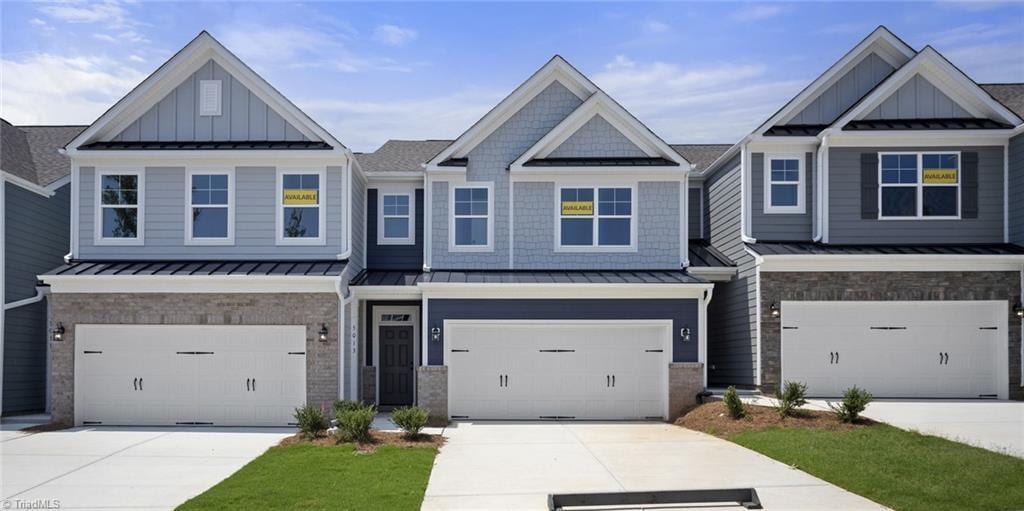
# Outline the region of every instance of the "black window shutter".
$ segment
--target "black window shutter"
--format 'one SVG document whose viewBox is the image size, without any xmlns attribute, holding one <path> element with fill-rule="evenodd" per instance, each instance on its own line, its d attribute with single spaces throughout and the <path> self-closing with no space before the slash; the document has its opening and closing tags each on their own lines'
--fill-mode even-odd
<svg viewBox="0 0 1024 511">
<path fill-rule="evenodd" d="M 877 219 L 879 214 L 878 193 L 878 157 L 877 153 L 861 153 L 861 219 Z"/>
<path fill-rule="evenodd" d="M 978 152 L 963 152 L 961 155 L 961 217 L 967 219 L 974 219 L 978 218 L 978 208 L 979 204 L 978 195 Z"/>
</svg>

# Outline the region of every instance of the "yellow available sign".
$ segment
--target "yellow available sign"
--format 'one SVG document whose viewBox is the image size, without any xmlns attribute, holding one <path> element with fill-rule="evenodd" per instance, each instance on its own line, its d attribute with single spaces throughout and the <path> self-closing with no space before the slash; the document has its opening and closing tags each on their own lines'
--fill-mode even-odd
<svg viewBox="0 0 1024 511">
<path fill-rule="evenodd" d="M 284 205 L 318 205 L 318 189 L 284 189 L 283 201 Z"/>
<path fill-rule="evenodd" d="M 957 169 L 923 169 L 923 182 L 926 184 L 957 184 Z"/>
<path fill-rule="evenodd" d="M 562 214 L 564 216 L 593 216 L 593 201 L 561 201 Z"/>
</svg>

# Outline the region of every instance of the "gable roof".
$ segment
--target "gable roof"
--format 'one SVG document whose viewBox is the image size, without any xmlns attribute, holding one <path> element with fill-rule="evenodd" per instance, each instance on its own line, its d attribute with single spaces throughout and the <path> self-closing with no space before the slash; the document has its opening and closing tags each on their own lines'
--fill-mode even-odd
<svg viewBox="0 0 1024 511">
<path fill-rule="evenodd" d="M 204 30 L 103 114 L 66 146 L 70 152 L 90 142 L 108 141 L 137 119 L 200 67 L 210 60 L 214 61 L 302 133 L 306 137 L 315 141 L 323 141 L 338 149 L 347 150 L 341 143 L 208 33 Z"/>
<path fill-rule="evenodd" d="M 26 181 L 43 187 L 53 184 L 70 174 L 70 159 L 59 151 L 67 142 L 84 130 L 86 126 L 15 126 L 0 118 L 0 169 Z"/>
<path fill-rule="evenodd" d="M 1024 118 L 1024 83 L 1002 83 L 1000 84 L 979 84 L 979 86 L 1006 107 L 1020 117 Z"/>
<path fill-rule="evenodd" d="M 684 170 L 690 170 L 691 166 L 689 162 L 602 90 L 598 90 L 511 164 L 510 169 L 515 170 L 524 166 L 534 160 L 542 160 L 548 157 L 577 131 L 593 118 L 600 116 L 651 159 L 659 158 L 666 161 L 660 165 L 669 165 L 682 166 Z"/>
<path fill-rule="evenodd" d="M 694 172 L 702 172 L 706 169 L 732 146 L 732 144 L 671 144 L 670 146 L 694 166 Z"/>
<path fill-rule="evenodd" d="M 355 157 L 364 172 L 404 172 L 423 171 L 423 165 L 442 150 L 451 144 L 453 140 L 389 140 L 372 153 L 356 153 Z"/>
<path fill-rule="evenodd" d="M 831 125 L 841 127 L 853 120 L 859 120 L 881 104 L 905 84 L 919 75 L 925 78 L 975 118 L 983 118 L 1014 125 L 1022 123 L 1021 118 L 997 101 L 993 97 L 931 46 L 926 46 L 909 61 L 857 102 Z"/>
<path fill-rule="evenodd" d="M 444 162 L 450 159 L 459 160 L 466 157 L 470 150 L 499 127 L 526 104 L 556 80 L 582 100 L 585 100 L 598 90 L 597 86 L 560 56 L 556 55 L 449 145 L 432 158 L 427 165 L 427 170 L 435 170 L 443 166 Z"/>
</svg>

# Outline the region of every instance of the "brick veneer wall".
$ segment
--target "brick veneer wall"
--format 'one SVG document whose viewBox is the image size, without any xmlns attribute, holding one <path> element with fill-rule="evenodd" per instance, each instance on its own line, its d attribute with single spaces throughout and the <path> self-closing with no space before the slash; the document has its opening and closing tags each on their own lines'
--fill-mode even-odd
<svg viewBox="0 0 1024 511">
<path fill-rule="evenodd" d="M 306 325 L 306 398 L 308 403 L 325 403 L 328 407 L 338 395 L 338 332 L 338 297 L 332 293 L 214 294 L 161 293 L 145 294 L 80 294 L 56 293 L 51 296 L 53 323 L 62 322 L 66 330 L 63 342 L 51 342 L 51 375 L 52 395 L 51 412 L 54 423 L 72 424 L 74 420 L 74 379 L 75 325 L 80 324 L 247 325 Z M 316 338 L 323 322 L 329 331 L 328 343 L 322 343 Z"/>
<path fill-rule="evenodd" d="M 448 421 L 448 366 L 419 366 L 417 370 L 417 406 L 424 408 L 430 413 L 432 422 L 439 421 Z"/>
<path fill-rule="evenodd" d="M 363 366 L 361 376 L 362 380 L 360 385 L 361 391 L 361 400 L 365 403 L 376 403 L 376 367 L 372 366 Z"/>
<path fill-rule="evenodd" d="M 797 301 L 906 301 L 1007 300 L 1009 320 L 1008 330 L 1009 394 L 1011 399 L 1024 400 L 1024 391 L 1020 388 L 1021 368 L 1021 322 L 1011 310 L 1020 295 L 1020 274 L 1016 272 L 761 272 L 761 293 L 761 359 L 762 391 L 773 392 L 780 383 L 781 357 L 781 322 L 770 315 L 769 304 L 786 300 Z"/>
<path fill-rule="evenodd" d="M 669 420 L 673 421 L 681 415 L 687 412 L 698 404 L 697 393 L 704 391 L 703 376 L 704 364 L 696 362 L 669 363 Z"/>
</svg>

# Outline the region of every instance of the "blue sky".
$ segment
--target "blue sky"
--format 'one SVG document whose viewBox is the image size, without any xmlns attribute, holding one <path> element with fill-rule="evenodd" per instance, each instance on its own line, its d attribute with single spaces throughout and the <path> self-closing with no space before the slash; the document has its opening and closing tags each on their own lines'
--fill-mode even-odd
<svg viewBox="0 0 1024 511">
<path fill-rule="evenodd" d="M 979 82 L 1024 82 L 1024 3 L 960 2 L 787 3 L 747 2 L 632 3 L 509 3 L 157 2 L 108 0 L 100 2 L 0 2 L 0 109 L 2 117 L 21 124 L 89 123 L 204 28 L 355 151 L 371 151 L 388 138 L 454 138 L 553 55 L 562 55 L 670 142 L 734 142 L 766 118 L 879 24 L 884 24 L 916 49 L 931 44 Z"/>
</svg>

